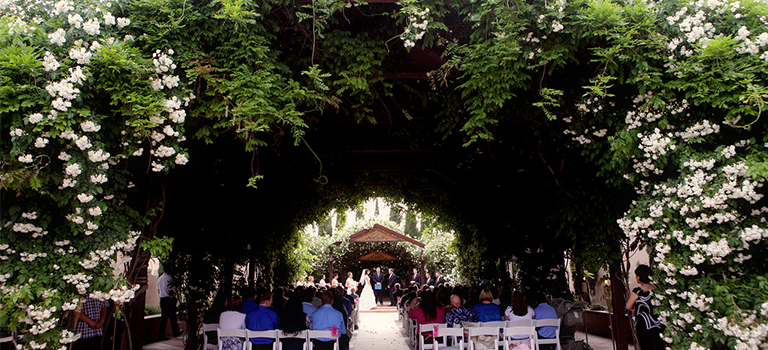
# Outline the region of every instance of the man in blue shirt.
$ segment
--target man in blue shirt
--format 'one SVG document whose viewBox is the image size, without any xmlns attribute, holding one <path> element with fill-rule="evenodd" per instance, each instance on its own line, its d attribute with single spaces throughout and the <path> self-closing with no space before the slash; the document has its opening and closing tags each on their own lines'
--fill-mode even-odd
<svg viewBox="0 0 768 350">
<path fill-rule="evenodd" d="M 301 293 L 303 312 L 309 316 L 316 311 L 316 309 L 312 302 L 314 297 L 315 291 L 314 287 L 307 287 L 306 289 L 300 292 Z"/>
<path fill-rule="evenodd" d="M 274 330 L 279 327 L 279 321 L 277 313 L 270 309 L 272 302 L 272 293 L 265 288 L 261 288 L 257 293 L 257 297 L 258 304 L 254 310 L 247 314 L 245 319 L 246 327 L 250 330 L 259 331 Z M 252 349 L 261 350 L 271 350 L 274 339 L 266 338 L 251 338 L 249 339 L 253 344 Z"/>
<path fill-rule="evenodd" d="M 245 292 L 243 304 L 241 308 L 240 312 L 246 315 L 258 308 L 258 304 L 255 299 L 257 293 L 255 288 L 249 287 Z"/>
<path fill-rule="evenodd" d="M 333 330 L 334 328 L 339 336 L 339 348 L 342 350 L 348 349 L 349 343 L 349 338 L 347 335 L 343 314 L 333 308 L 334 295 L 329 291 L 324 291 L 321 295 L 321 300 L 323 305 L 319 308 L 310 316 L 313 330 Z M 319 350 L 333 349 L 332 339 L 326 339 L 320 338 L 315 343 L 315 347 Z"/>
<path fill-rule="evenodd" d="M 537 294 L 533 296 L 534 305 L 530 305 L 534 308 L 535 318 L 536 320 L 545 319 L 558 319 L 557 313 L 555 309 L 546 303 L 546 299 L 542 294 Z M 537 328 L 539 338 L 547 338 L 549 339 L 556 338 L 557 327 L 551 326 Z M 546 350 L 553 350 L 556 348 L 556 344 L 541 344 L 539 349 Z"/>
</svg>

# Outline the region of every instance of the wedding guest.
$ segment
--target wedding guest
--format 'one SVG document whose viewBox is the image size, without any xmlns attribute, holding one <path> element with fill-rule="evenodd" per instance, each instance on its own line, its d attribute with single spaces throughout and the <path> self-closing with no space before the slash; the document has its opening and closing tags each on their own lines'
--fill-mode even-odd
<svg viewBox="0 0 768 350">
<path fill-rule="evenodd" d="M 349 315 L 353 313 L 354 307 L 353 302 L 354 304 L 354 298 L 350 296 L 345 294 L 345 291 L 343 287 L 339 286 L 336 287 L 336 288 L 331 291 L 342 298 L 342 302 L 345 310 L 348 316 Z"/>
<path fill-rule="evenodd" d="M 344 350 L 348 349 L 349 341 L 346 330 L 344 317 L 342 313 L 333 308 L 334 297 L 331 292 L 326 291 L 321 294 L 321 299 L 323 304 L 316 312 L 311 315 L 312 327 L 313 330 L 331 330 L 335 329 L 339 337 L 340 350 Z M 320 338 L 315 343 L 315 347 L 319 350 L 333 350 L 332 339 L 326 339 Z M 342 344 L 342 338 L 346 339 Z"/>
<path fill-rule="evenodd" d="M 318 286 L 322 287 L 326 287 L 327 283 L 326 284 L 325 278 L 326 278 L 324 274 L 322 274 L 320 279 L 318 283 Z"/>
<path fill-rule="evenodd" d="M 285 307 L 282 313 L 279 314 L 279 328 L 283 333 L 285 335 L 298 335 L 301 331 L 311 329 L 312 325 L 310 316 L 304 312 L 302 303 L 300 300 L 298 295 L 293 295 L 286 303 Z M 304 339 L 296 338 L 286 338 L 281 340 L 283 350 L 299 350 L 303 349 Z"/>
<path fill-rule="evenodd" d="M 104 323 L 106 319 L 107 311 L 109 305 L 108 301 L 95 299 L 87 296 L 83 305 L 75 328 L 75 332 L 80 334 L 80 338 L 73 343 L 73 349 L 80 350 L 101 349 L 101 344 L 103 336 Z"/>
<path fill-rule="evenodd" d="M 445 311 L 439 304 L 435 296 L 431 291 L 427 290 L 422 292 L 420 295 L 420 300 L 419 307 L 412 307 L 408 312 L 409 317 L 417 320 L 417 324 L 438 323 L 445 323 Z"/>
<path fill-rule="evenodd" d="M 477 287 L 472 287 L 467 290 L 464 292 L 465 305 L 470 308 L 474 308 L 475 304 L 479 303 L 479 297 L 481 290 Z"/>
<path fill-rule="evenodd" d="M 526 303 L 524 295 L 519 291 L 515 291 L 511 298 L 511 304 L 505 309 L 505 318 L 510 321 L 527 320 L 533 320 L 535 314 L 533 309 Z M 515 340 L 527 339 L 530 337 L 526 335 L 512 335 L 511 337 Z"/>
<path fill-rule="evenodd" d="M 510 290 L 506 288 L 503 288 L 499 293 L 498 297 L 499 301 L 499 307 L 501 311 L 501 316 L 504 317 L 507 309 L 511 303 L 511 298 L 512 294 Z"/>
<path fill-rule="evenodd" d="M 431 277 L 430 273 L 427 272 L 425 275 L 426 275 L 426 280 L 425 284 L 429 286 L 434 286 L 435 284 L 435 280 Z"/>
<path fill-rule="evenodd" d="M 413 269 L 413 274 L 411 278 L 410 283 L 412 285 L 417 285 L 417 286 L 421 284 L 421 276 L 416 268 Z"/>
<path fill-rule="evenodd" d="M 316 311 L 316 307 L 312 303 L 315 293 L 313 288 L 306 288 L 306 289 L 298 291 L 295 296 L 296 297 L 300 298 L 303 310 L 303 312 L 310 316 Z"/>
<path fill-rule="evenodd" d="M 531 301 L 534 305 L 532 305 L 534 310 L 534 317 L 536 320 L 547 319 L 558 319 L 556 310 L 546 302 L 546 298 L 541 294 L 536 294 L 532 296 Z M 540 338 L 544 338 L 551 339 L 556 337 L 557 327 L 551 326 L 537 328 L 538 336 Z M 556 344 L 541 344 L 539 349 L 548 350 L 552 350 L 556 349 Z"/>
<path fill-rule="evenodd" d="M 399 283 L 397 283 L 397 277 L 392 268 L 389 268 L 388 286 L 390 298 L 390 306 L 396 306 L 397 301 L 395 293 L 396 294 L 399 288 Z"/>
<path fill-rule="evenodd" d="M 526 299 L 524 294 L 519 291 L 515 291 L 511 298 L 511 304 L 507 307 L 505 311 L 505 315 L 506 319 L 511 321 L 520 320 L 527 320 L 534 319 L 534 312 L 533 308 L 526 303 Z"/>
<path fill-rule="evenodd" d="M 480 294 L 478 298 L 479 302 L 473 306 L 473 310 L 477 316 L 478 322 L 482 322 L 501 321 L 501 312 L 498 305 L 493 303 L 493 294 L 487 289 L 483 289 Z"/>
<path fill-rule="evenodd" d="M 276 313 L 270 309 L 273 299 L 273 294 L 263 287 L 257 293 L 257 308 L 247 314 L 245 319 L 246 325 L 249 330 L 260 331 L 277 329 L 279 326 L 279 319 L 277 313 Z M 257 337 L 249 339 L 253 345 L 251 349 L 262 350 L 271 350 L 274 339 Z"/>
<path fill-rule="evenodd" d="M 456 324 L 460 324 L 462 322 L 477 322 L 477 318 L 473 310 L 469 308 L 462 304 L 462 300 L 460 296 L 455 294 L 451 296 L 451 304 L 453 307 L 445 316 L 445 321 L 449 328 Z"/>
<path fill-rule="evenodd" d="M 338 274 L 336 273 L 334 273 L 331 282 L 331 287 L 334 288 L 338 286 L 339 285 L 338 278 Z"/>
<path fill-rule="evenodd" d="M 273 297 L 272 310 L 279 314 L 283 311 L 285 303 L 287 302 L 286 291 L 284 287 L 278 287 L 273 290 Z"/>
<path fill-rule="evenodd" d="M 445 281 L 443 277 L 440 272 L 435 272 L 435 285 L 438 286 L 445 284 Z"/>
<path fill-rule="evenodd" d="M 175 287 L 172 286 L 173 278 L 167 273 L 172 271 L 170 267 L 157 279 L 157 286 L 160 298 L 161 315 L 160 326 L 158 332 L 158 339 L 165 339 L 166 323 L 170 322 L 171 329 L 174 337 L 177 337 L 183 332 L 179 329 L 177 317 L 177 301 Z"/>
<path fill-rule="evenodd" d="M 246 325 L 245 321 L 246 315 L 236 310 L 240 310 L 242 302 L 239 298 L 232 298 L 228 303 L 229 310 L 222 312 L 218 321 L 220 329 L 246 329 Z M 222 350 L 238 350 L 242 349 L 244 340 L 238 337 L 224 337 L 222 340 Z"/>
<path fill-rule="evenodd" d="M 242 307 L 240 311 L 246 315 L 252 311 L 258 308 L 258 304 L 256 300 L 256 296 L 257 292 L 255 288 L 249 286 L 244 293 L 245 300 L 243 302 Z"/>
<path fill-rule="evenodd" d="M 651 283 L 652 270 L 649 266 L 641 264 L 637 266 L 635 271 L 636 279 L 641 286 L 634 288 L 625 307 L 632 312 L 635 312 L 635 328 L 637 331 L 638 342 L 642 350 L 657 350 L 664 349 L 664 344 L 659 335 L 662 329 L 662 325 L 654 313 L 651 301 L 654 295 L 655 285 Z"/>
<path fill-rule="evenodd" d="M 347 289 L 347 293 L 349 294 L 353 294 L 356 292 L 358 283 L 354 280 L 352 272 L 348 272 L 347 275 L 348 276 L 345 282 L 345 286 Z"/>
</svg>

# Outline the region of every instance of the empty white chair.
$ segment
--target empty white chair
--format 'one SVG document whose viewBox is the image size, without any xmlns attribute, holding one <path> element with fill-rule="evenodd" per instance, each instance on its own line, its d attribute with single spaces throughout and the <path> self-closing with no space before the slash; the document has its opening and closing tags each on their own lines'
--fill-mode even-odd
<svg viewBox="0 0 768 350">
<path fill-rule="evenodd" d="M 504 349 L 506 350 L 510 349 L 510 345 L 515 345 L 519 346 L 522 344 L 527 344 L 530 349 L 534 349 L 536 346 L 537 333 L 532 322 L 528 322 L 528 325 L 507 327 L 504 331 Z"/>
<path fill-rule="evenodd" d="M 487 349 L 498 349 L 499 339 L 499 328 L 495 327 L 471 327 L 467 328 L 468 334 L 468 350 L 474 350 L 482 348 Z"/>
<path fill-rule="evenodd" d="M 277 350 L 277 342 L 278 336 L 276 330 L 260 331 L 247 330 L 247 341 L 246 339 L 247 346 L 247 350 L 252 350 L 252 346 L 253 344 L 250 340 L 253 338 L 272 338 L 272 349 Z"/>
<path fill-rule="evenodd" d="M 459 327 L 453 328 L 444 327 L 438 329 L 438 333 L 433 335 L 434 340 L 433 345 L 433 350 L 464 350 L 464 333 L 463 329 Z M 449 342 L 452 345 L 448 346 Z"/>
<path fill-rule="evenodd" d="M 224 343 L 224 338 L 229 337 L 237 337 L 243 340 L 241 350 L 246 350 L 249 346 L 245 343 L 250 343 L 247 339 L 247 329 L 217 329 L 218 350 L 222 350 Z"/>
<path fill-rule="evenodd" d="M 497 327 L 499 330 L 499 339 L 503 341 L 503 333 L 504 329 L 507 325 L 507 321 L 490 321 L 488 322 L 480 322 L 480 327 Z"/>
<path fill-rule="evenodd" d="M 308 333 L 306 330 L 298 332 L 297 334 L 285 333 L 281 330 L 277 330 L 278 336 L 278 350 L 283 350 L 283 344 L 282 340 L 287 339 L 300 339 L 304 341 L 303 349 L 308 349 L 307 341 Z"/>
<path fill-rule="evenodd" d="M 207 332 L 216 332 L 219 326 L 218 322 L 215 324 L 203 324 L 203 338 L 204 348 L 205 350 L 212 349 L 216 349 L 217 345 L 208 343 L 208 336 Z"/>
<path fill-rule="evenodd" d="M 308 330 L 307 333 L 307 350 L 313 350 L 314 348 L 313 340 L 326 341 L 325 339 L 332 339 L 333 345 L 333 350 L 339 350 L 338 334 L 334 335 L 332 331 L 328 330 Z"/>
<path fill-rule="evenodd" d="M 562 350 L 560 343 L 560 331 L 561 319 L 541 319 L 536 321 L 536 328 L 548 326 L 556 327 L 555 338 L 545 338 L 537 337 L 536 342 L 536 350 L 540 350 L 539 346 L 543 344 L 556 344 L 556 350 Z"/>
<path fill-rule="evenodd" d="M 448 324 L 440 323 L 432 323 L 426 324 L 418 325 L 418 335 L 419 343 L 418 350 L 433 349 L 433 344 L 436 342 L 429 343 L 425 343 L 426 338 L 424 333 L 433 333 L 435 329 L 446 328 Z M 429 336 L 429 334 L 426 335 Z"/>
</svg>

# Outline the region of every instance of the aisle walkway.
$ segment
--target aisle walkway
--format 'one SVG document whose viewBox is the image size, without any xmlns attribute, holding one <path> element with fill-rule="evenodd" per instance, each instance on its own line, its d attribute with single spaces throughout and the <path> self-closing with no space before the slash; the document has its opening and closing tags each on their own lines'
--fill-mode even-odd
<svg viewBox="0 0 768 350">
<path fill-rule="evenodd" d="M 395 307 L 377 307 L 370 311 L 360 312 L 360 325 L 356 334 L 352 339 L 350 343 L 350 350 L 408 350 L 409 346 L 401 324 L 398 320 L 398 315 Z"/>
</svg>

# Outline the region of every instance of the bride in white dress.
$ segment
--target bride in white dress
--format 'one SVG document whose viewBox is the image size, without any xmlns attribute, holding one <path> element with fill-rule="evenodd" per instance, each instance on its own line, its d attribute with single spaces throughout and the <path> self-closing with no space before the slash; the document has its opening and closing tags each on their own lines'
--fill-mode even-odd
<svg viewBox="0 0 768 350">
<path fill-rule="evenodd" d="M 360 285 L 365 284 L 361 292 L 360 291 L 359 308 L 361 310 L 369 310 L 375 307 L 376 303 L 374 293 L 371 284 L 369 276 L 369 269 L 364 269 L 360 279 Z"/>
</svg>

